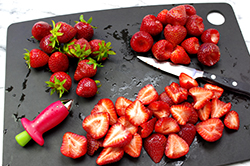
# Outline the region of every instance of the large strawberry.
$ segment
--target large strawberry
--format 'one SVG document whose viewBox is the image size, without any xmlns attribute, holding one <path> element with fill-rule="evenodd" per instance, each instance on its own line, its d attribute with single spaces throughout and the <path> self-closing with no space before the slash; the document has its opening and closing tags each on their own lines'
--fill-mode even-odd
<svg viewBox="0 0 250 166">
<path fill-rule="evenodd" d="M 90 17 L 88 21 L 85 21 L 83 15 L 81 15 L 79 19 L 81 21 L 76 21 L 76 25 L 75 23 L 74 27 L 77 31 L 76 36 L 77 39 L 83 38 L 87 40 L 88 41 L 90 41 L 94 34 L 94 28 L 97 28 L 89 24 L 92 22 L 92 17 Z"/>
<path fill-rule="evenodd" d="M 33 49 L 30 51 L 26 49 L 25 49 L 27 52 L 28 53 L 24 53 L 24 58 L 29 68 L 31 67 L 33 68 L 37 68 L 45 66 L 48 62 L 49 58 L 49 56 L 44 52 L 38 49 Z"/>
<path fill-rule="evenodd" d="M 168 23 L 174 25 L 185 25 L 185 24 L 187 20 L 186 9 L 184 5 L 179 5 L 177 6 L 172 8 L 167 12 L 166 17 Z"/>
<path fill-rule="evenodd" d="M 187 34 L 187 31 L 185 27 L 181 25 L 175 25 L 167 24 L 164 29 L 164 35 L 165 39 L 172 43 L 174 47 L 182 42 L 185 38 Z"/>
<path fill-rule="evenodd" d="M 140 31 L 144 31 L 147 32 L 153 36 L 155 36 L 161 33 L 163 29 L 163 26 L 161 22 L 153 15 L 149 14 L 150 15 L 146 15 L 142 20 L 141 26 L 140 27 Z"/>
<path fill-rule="evenodd" d="M 54 52 L 50 57 L 48 63 L 49 68 L 54 74 L 54 72 L 65 71 L 68 69 L 69 65 L 69 60 L 67 56 L 67 55 L 64 54 L 60 52 Z"/>
<path fill-rule="evenodd" d="M 34 38 L 38 40 L 39 41 L 44 37 L 50 34 L 50 31 L 52 28 L 47 22 L 43 21 L 39 21 L 35 23 L 32 28 L 31 32 Z"/>
<path fill-rule="evenodd" d="M 88 98 L 95 96 L 97 94 L 98 88 L 102 85 L 98 85 L 100 84 L 100 81 L 91 79 L 87 77 L 82 79 L 78 82 L 76 90 L 76 94 L 81 97 Z"/>
<path fill-rule="evenodd" d="M 215 44 L 211 43 L 203 43 L 199 48 L 198 52 L 197 53 L 197 57 L 199 61 L 200 62 L 204 65 L 208 66 L 212 66 L 216 64 L 220 59 L 220 55 L 221 55 L 219 47 Z"/>
</svg>

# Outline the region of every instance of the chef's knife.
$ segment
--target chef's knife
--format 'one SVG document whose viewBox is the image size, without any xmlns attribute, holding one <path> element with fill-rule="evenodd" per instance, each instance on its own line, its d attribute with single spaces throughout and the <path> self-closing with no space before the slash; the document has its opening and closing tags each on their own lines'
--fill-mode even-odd
<svg viewBox="0 0 250 166">
<path fill-rule="evenodd" d="M 141 56 L 137 56 L 137 58 L 146 63 L 156 68 L 176 76 L 179 76 L 182 72 L 190 76 L 195 79 L 200 78 L 201 78 L 210 83 L 215 84 L 229 90 L 239 94 L 245 95 L 249 97 L 250 97 L 250 84 L 249 84 L 242 82 L 237 81 L 233 79 L 224 77 L 211 73 L 204 71 L 199 70 L 189 67 L 181 65 L 177 65 L 167 61 L 159 61 L 154 58 L 147 57 Z"/>
</svg>

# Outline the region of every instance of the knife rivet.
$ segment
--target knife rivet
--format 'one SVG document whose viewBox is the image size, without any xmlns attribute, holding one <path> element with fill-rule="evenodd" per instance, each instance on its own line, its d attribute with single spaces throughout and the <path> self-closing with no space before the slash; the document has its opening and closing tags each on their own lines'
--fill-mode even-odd
<svg viewBox="0 0 250 166">
<path fill-rule="evenodd" d="M 214 75 L 211 75 L 211 79 L 214 79 L 212 80 L 216 79 L 216 75 L 212 74 Z"/>
<path fill-rule="evenodd" d="M 233 86 L 237 86 L 237 82 L 235 81 L 233 81 L 232 84 Z"/>
</svg>

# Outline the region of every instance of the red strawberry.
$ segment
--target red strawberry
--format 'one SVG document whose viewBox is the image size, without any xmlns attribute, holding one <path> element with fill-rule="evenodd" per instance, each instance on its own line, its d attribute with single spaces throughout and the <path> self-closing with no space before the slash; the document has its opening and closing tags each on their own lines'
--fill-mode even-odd
<svg viewBox="0 0 250 166">
<path fill-rule="evenodd" d="M 223 134 L 224 125 L 223 124 L 221 120 L 217 118 L 212 118 L 201 122 L 196 125 L 196 129 L 199 135 L 205 140 L 209 142 L 214 142 L 221 138 Z"/>
<path fill-rule="evenodd" d="M 210 101 L 208 101 L 205 105 L 205 106 L 200 109 L 197 110 L 199 118 L 201 121 L 205 121 L 205 120 L 209 119 L 211 113 L 212 107 L 212 105 Z"/>
<path fill-rule="evenodd" d="M 224 122 L 225 126 L 230 129 L 237 130 L 238 130 L 240 126 L 240 122 L 238 113 L 236 111 L 232 110 L 233 111 L 228 112 L 225 117 Z"/>
<path fill-rule="evenodd" d="M 90 134 L 92 138 L 97 139 L 99 139 L 105 136 L 109 128 L 109 114 L 106 112 L 101 112 L 99 113 L 91 114 L 85 117 L 85 118 L 82 123 L 82 126 L 85 131 L 89 134 Z"/>
<path fill-rule="evenodd" d="M 126 109 L 132 102 L 132 101 L 122 96 L 118 97 L 115 103 L 115 107 L 116 113 L 120 116 L 124 116 L 125 114 Z"/>
<path fill-rule="evenodd" d="M 166 15 L 167 19 L 167 21 L 169 24 L 176 25 L 185 25 L 185 24 L 187 20 L 186 10 L 184 5 L 178 5 L 178 6 L 171 8 Z"/>
<path fill-rule="evenodd" d="M 191 114 L 187 123 L 196 124 L 198 120 L 198 115 L 197 111 L 193 108 L 193 105 L 188 102 L 184 102 L 180 104 L 188 106 L 191 110 Z"/>
<path fill-rule="evenodd" d="M 164 117 L 168 117 L 170 114 L 170 110 L 169 110 L 170 108 L 168 104 L 166 102 L 162 101 L 156 101 L 152 102 L 149 104 L 147 108 L 149 108 L 152 112 L 153 110 L 153 115 L 158 119 Z"/>
<path fill-rule="evenodd" d="M 187 30 L 187 34 L 192 36 L 196 36 L 196 37 L 201 35 L 202 34 L 204 30 L 204 26 L 202 17 L 201 17 L 197 15 L 192 15 L 187 19 L 186 24 L 185 26 Z"/>
<path fill-rule="evenodd" d="M 206 30 L 202 33 L 201 37 L 201 41 L 204 43 L 211 43 L 216 44 L 218 43 L 220 38 L 220 34 L 219 34 L 218 30 L 214 29 L 215 28 L 211 28 Z"/>
<path fill-rule="evenodd" d="M 199 41 L 197 37 L 192 37 L 185 39 L 181 44 L 181 45 L 185 50 L 187 53 L 192 54 L 197 54 L 200 46 Z"/>
<path fill-rule="evenodd" d="M 159 100 L 162 101 L 166 102 L 169 106 L 170 108 L 174 103 L 172 100 L 164 90 L 159 96 Z"/>
<path fill-rule="evenodd" d="M 53 73 L 61 71 L 66 71 L 68 69 L 69 65 L 69 60 L 67 56 L 67 55 L 64 54 L 60 52 L 54 52 L 49 58 L 48 64 L 49 68 Z"/>
<path fill-rule="evenodd" d="M 230 103 L 226 103 L 216 98 L 212 100 L 212 107 L 211 114 L 211 118 L 220 118 L 229 112 L 231 108 L 231 103 L 229 102 Z"/>
<path fill-rule="evenodd" d="M 198 110 L 199 109 L 201 109 L 211 98 L 212 100 L 213 94 L 214 93 L 210 90 L 200 87 L 194 87 L 190 89 L 189 90 L 189 94 L 193 97 L 194 101 L 194 105 L 193 107 Z"/>
<path fill-rule="evenodd" d="M 139 157 L 141 153 L 142 145 L 142 137 L 137 133 L 136 132 L 133 136 L 133 137 L 129 144 L 123 147 L 123 148 L 125 152 L 126 153 L 135 158 Z"/>
<path fill-rule="evenodd" d="M 188 4 L 184 5 L 186 10 L 187 17 L 193 15 L 197 14 L 196 13 L 196 8 L 195 10 L 194 6 L 190 5 L 186 5 Z"/>
<path fill-rule="evenodd" d="M 220 98 L 224 91 L 224 89 L 218 86 L 207 83 L 207 84 L 204 85 L 204 88 L 207 89 L 211 90 L 215 93 L 214 94 L 213 98 Z"/>
<path fill-rule="evenodd" d="M 77 21 L 75 25 L 74 24 L 74 28 L 77 30 L 76 37 L 78 39 L 83 38 L 87 40 L 88 41 L 90 41 L 94 34 L 94 28 L 97 28 L 92 26 L 92 25 L 89 24 L 92 22 L 92 17 L 90 17 L 88 21 L 85 21 L 83 15 L 81 15 L 79 19 L 81 21 Z"/>
<path fill-rule="evenodd" d="M 128 119 L 130 123 L 136 126 L 138 126 L 142 124 L 147 121 L 150 117 L 149 116 L 149 112 L 148 112 L 146 107 L 140 102 L 142 101 L 136 100 L 128 106 L 125 113 L 126 118 Z"/>
<path fill-rule="evenodd" d="M 153 86 L 152 84 L 148 84 L 146 85 L 142 88 L 139 91 L 136 99 L 141 101 L 143 105 L 147 105 L 151 103 L 152 102 L 157 100 L 159 96 L 157 91 L 156 90 Z"/>
<path fill-rule="evenodd" d="M 155 125 L 157 119 L 155 118 L 153 118 L 149 120 L 146 122 L 145 122 L 139 126 L 139 128 L 138 132 L 142 138 L 146 138 L 147 137 L 153 132 Z"/>
<path fill-rule="evenodd" d="M 173 105 L 170 107 L 170 111 L 174 119 L 176 119 L 177 122 L 181 125 L 185 125 L 188 121 L 192 113 L 192 111 L 190 107 L 184 104 L 181 104 L 177 105 Z"/>
<path fill-rule="evenodd" d="M 129 144 L 132 139 L 132 135 L 133 136 L 129 131 L 128 132 L 122 124 L 118 123 L 112 125 L 108 131 L 108 132 L 104 139 L 103 143 L 103 147 L 122 147 Z"/>
<path fill-rule="evenodd" d="M 57 92 L 59 94 L 59 98 L 61 98 L 64 93 L 64 92 L 68 92 L 72 85 L 72 80 L 71 78 L 67 73 L 63 72 L 57 72 L 53 74 L 52 74 L 49 81 L 47 81 L 45 82 L 49 85 L 46 85 L 52 89 L 51 91 L 51 95 L 55 92 Z"/>
<path fill-rule="evenodd" d="M 186 141 L 189 146 L 191 145 L 195 137 L 196 133 L 196 128 L 193 124 L 189 123 L 185 124 L 185 125 L 181 127 L 181 129 L 178 134 L 178 135 Z"/>
<path fill-rule="evenodd" d="M 165 147 L 167 142 L 167 138 L 163 135 L 158 133 L 153 133 L 153 134 L 146 138 L 144 140 L 143 144 L 144 148 L 150 157 L 155 163 L 159 163 L 161 160 L 164 154 Z"/>
<path fill-rule="evenodd" d="M 103 139 L 96 139 L 92 138 L 90 134 L 87 133 L 86 138 L 87 136 L 87 154 L 91 156 L 93 156 L 96 151 L 101 147 L 102 147 L 103 141 Z"/>
<path fill-rule="evenodd" d="M 189 146 L 183 138 L 182 138 L 176 134 L 170 134 L 168 137 L 167 143 L 166 145 L 165 154 L 168 158 L 172 159 L 176 159 L 186 155 L 189 151 Z"/>
<path fill-rule="evenodd" d="M 96 85 L 100 83 L 100 81 L 96 80 L 95 82 L 93 79 L 89 78 L 84 78 L 82 79 L 78 82 L 76 90 L 76 94 L 81 97 L 88 98 L 95 96 L 97 93 L 99 85 Z"/>
<path fill-rule="evenodd" d="M 163 24 L 161 25 L 167 25 L 167 22 L 166 15 L 168 12 L 168 10 L 166 9 L 164 9 L 158 13 L 156 18 Z"/>
<path fill-rule="evenodd" d="M 199 61 L 200 62 L 204 65 L 208 66 L 212 66 L 216 64 L 220 59 L 220 50 L 218 46 L 212 43 L 203 43 L 199 48 L 197 55 L 197 57 Z"/>
<path fill-rule="evenodd" d="M 155 36 L 161 33 L 163 29 L 163 26 L 161 22 L 153 15 L 149 14 L 150 15 L 146 15 L 142 20 L 141 26 L 140 27 L 140 31 L 144 31 L 149 33 L 150 35 Z"/>
<path fill-rule="evenodd" d="M 167 24 L 164 29 L 164 35 L 165 39 L 172 43 L 174 47 L 182 42 L 185 38 L 187 34 L 187 31 L 185 27 L 181 25 L 175 25 Z"/>
<path fill-rule="evenodd" d="M 177 121 L 174 119 L 170 117 L 165 117 L 158 119 L 155 125 L 155 132 L 160 133 L 166 135 L 173 133 L 176 133 L 180 131 L 180 126 L 179 126 Z"/>
<path fill-rule="evenodd" d="M 28 52 L 26 53 L 24 53 L 24 58 L 29 68 L 31 67 L 33 68 L 37 68 L 45 66 L 48 63 L 49 57 L 46 53 L 41 50 L 37 49 L 33 49 L 30 51 L 26 49 L 24 49 Z"/>
<path fill-rule="evenodd" d="M 117 162 L 117 161 L 121 160 L 124 154 L 124 152 L 123 148 L 119 147 L 114 148 L 112 147 L 107 147 L 109 148 L 104 148 L 96 160 L 96 163 L 99 165 L 104 165 Z"/>
<path fill-rule="evenodd" d="M 167 94 L 172 100 L 172 101 L 176 104 L 183 102 L 183 101 L 187 100 L 188 94 L 188 93 L 187 89 L 180 87 L 180 85 L 174 82 L 172 83 L 168 86 L 165 87 L 165 90 Z"/>
<path fill-rule="evenodd" d="M 151 35 L 147 32 L 143 31 L 139 31 L 135 33 L 132 37 L 130 41 L 130 45 L 133 50 L 137 52 L 148 52 L 151 48 L 153 45 L 154 40 L 153 39 Z"/>
<path fill-rule="evenodd" d="M 113 102 L 108 98 L 102 98 L 104 99 L 100 99 L 97 104 L 96 104 L 91 112 L 91 114 L 93 114 L 99 112 L 108 112 L 110 117 L 110 125 L 112 125 L 116 123 L 117 123 L 117 119 L 118 119 L 115 109 Z"/>
<path fill-rule="evenodd" d="M 47 22 L 41 21 L 39 21 L 35 23 L 32 28 L 31 32 L 34 38 L 38 40 L 39 41 L 44 37 L 50 34 L 50 30 L 52 30 L 52 27 Z"/>
<path fill-rule="evenodd" d="M 53 35 L 55 41 L 56 39 L 56 42 L 61 43 L 66 43 L 68 42 L 76 35 L 77 31 L 76 29 L 67 23 L 62 21 L 60 21 L 55 24 L 54 20 L 53 22 L 52 20 L 53 26 L 54 27 L 51 32 Z"/>
<path fill-rule="evenodd" d="M 50 34 L 42 38 L 39 44 L 40 47 L 45 53 L 50 54 L 57 50 L 58 49 L 54 47 L 57 47 L 56 42 L 53 42 L 53 34 Z"/>
<path fill-rule="evenodd" d="M 160 40 L 154 44 L 151 50 L 155 58 L 159 60 L 168 60 L 170 57 L 173 50 L 174 49 L 172 44 L 168 41 L 164 39 L 163 39 L 161 40 Z"/>
<path fill-rule="evenodd" d="M 127 131 L 128 131 L 133 135 L 138 131 L 138 127 L 133 125 L 134 124 L 131 124 L 125 116 L 122 116 L 118 118 L 117 122 L 123 125 Z"/>
<path fill-rule="evenodd" d="M 198 82 L 194 79 L 188 75 L 184 73 L 181 73 L 179 77 L 179 82 L 180 86 L 184 88 L 189 89 L 193 87 L 197 87 L 198 86 Z"/>
<path fill-rule="evenodd" d="M 63 155 L 67 157 L 69 157 L 75 159 L 85 155 L 87 151 L 87 140 L 85 136 L 79 135 L 71 132 L 67 132 L 63 135 L 63 139 L 62 144 L 60 150 Z"/>
<path fill-rule="evenodd" d="M 170 59 L 174 64 L 186 64 L 184 65 L 190 64 L 191 60 L 190 58 L 183 47 L 178 45 L 177 45 L 171 54 Z"/>
</svg>

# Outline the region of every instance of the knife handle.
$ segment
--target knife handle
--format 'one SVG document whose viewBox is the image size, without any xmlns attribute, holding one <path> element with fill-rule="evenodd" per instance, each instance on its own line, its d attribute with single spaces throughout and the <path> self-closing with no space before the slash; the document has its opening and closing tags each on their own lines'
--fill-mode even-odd
<svg viewBox="0 0 250 166">
<path fill-rule="evenodd" d="M 224 77 L 210 73 L 204 71 L 203 78 L 208 82 L 214 84 L 216 84 L 221 87 L 238 94 L 244 95 L 250 97 L 250 84 L 249 84 L 242 82 L 237 81 L 233 79 Z"/>
</svg>

